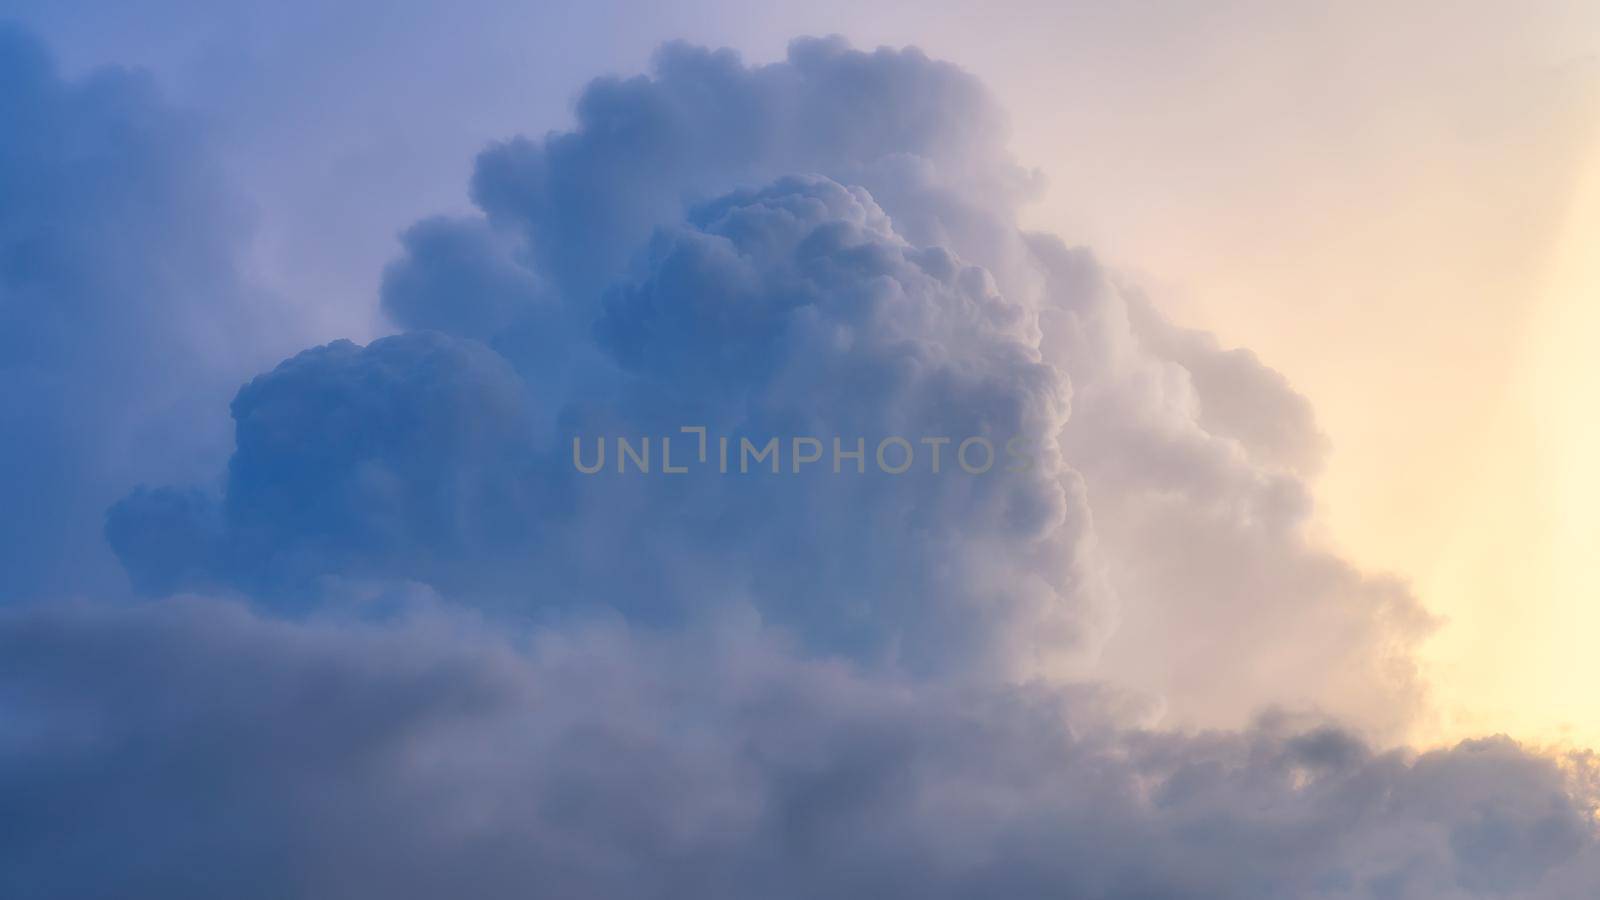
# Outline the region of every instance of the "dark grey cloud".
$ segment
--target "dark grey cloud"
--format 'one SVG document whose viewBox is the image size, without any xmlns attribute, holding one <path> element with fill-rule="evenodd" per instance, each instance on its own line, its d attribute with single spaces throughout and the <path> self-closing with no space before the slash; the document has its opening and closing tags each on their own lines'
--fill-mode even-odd
<svg viewBox="0 0 1600 900">
<path fill-rule="evenodd" d="M 0 891 L 8 897 L 429 897 L 467 892 L 479 897 L 1383 897 L 1388 898 L 1557 897 L 1595 872 L 1591 813 L 1557 763 L 1495 737 L 1415 756 L 1377 751 L 1337 727 L 1275 718 L 1241 731 L 1182 735 L 1116 728 L 1115 698 L 1084 689 L 934 687 L 797 657 L 748 624 L 677 636 L 646 635 L 618 625 L 512 635 L 426 603 L 389 624 L 264 619 L 236 604 L 186 598 L 133 608 L 69 605 L 0 615 L 0 666 L 8 711 L 0 737 L 0 793 L 7 805 L 0 841 Z"/>
</svg>

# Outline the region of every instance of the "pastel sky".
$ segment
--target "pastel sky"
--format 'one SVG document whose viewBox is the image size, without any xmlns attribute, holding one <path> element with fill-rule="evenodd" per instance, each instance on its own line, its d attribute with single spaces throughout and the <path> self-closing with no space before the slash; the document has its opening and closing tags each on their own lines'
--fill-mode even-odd
<svg viewBox="0 0 1600 900">
<path fill-rule="evenodd" d="M 0 464 L 0 896 L 1589 897 L 1600 882 L 1599 746 L 1600 456 L 1600 9 L 1591 3 L 629 3 L 0 3 Z M 722 435 L 816 435 L 820 446 L 893 434 L 1016 437 L 1032 451 L 1027 472 L 835 475 L 825 464 L 791 477 L 581 475 L 570 442 L 678 434 L 684 424 Z"/>
</svg>

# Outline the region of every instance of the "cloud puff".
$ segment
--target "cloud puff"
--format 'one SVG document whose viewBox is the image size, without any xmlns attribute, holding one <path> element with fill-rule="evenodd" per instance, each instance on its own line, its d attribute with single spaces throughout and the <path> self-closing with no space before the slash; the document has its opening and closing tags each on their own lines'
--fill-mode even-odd
<svg viewBox="0 0 1600 900">
<path fill-rule="evenodd" d="M 989 189 L 997 179 L 1017 178 L 1004 154 L 1003 116 L 978 81 L 950 64 L 931 60 L 915 50 L 862 54 L 836 38 L 796 40 L 783 63 L 747 69 L 735 54 L 670 43 L 656 55 L 656 77 L 594 80 L 577 100 L 575 129 L 536 141 L 518 137 L 482 153 L 472 183 L 472 195 L 491 220 L 527 237 L 535 265 L 575 300 L 592 300 L 622 270 L 632 249 L 656 226 L 680 219 L 685 201 L 715 196 L 737 184 L 756 184 L 794 172 L 818 172 L 856 183 L 868 168 L 897 160 L 931 160 L 969 172 L 982 168 L 989 184 L 972 179 L 969 189 Z"/>
<path fill-rule="evenodd" d="M 139 482 L 197 478 L 222 461 L 227 451 L 225 400 L 238 379 L 263 362 L 261 328 L 252 328 L 251 295 L 234 272 L 245 222 L 227 195 L 198 125 L 164 105 L 148 78 L 112 69 L 72 82 L 61 80 L 40 45 L 14 27 L 0 25 L 0 118 L 7 124 L 0 158 L 0 309 L 0 457 L 0 601 L 115 589 L 121 578 L 99 535 L 105 505 Z"/>
<path fill-rule="evenodd" d="M 518 261 L 514 244 L 481 220 L 438 217 L 416 223 L 401 236 L 405 255 L 385 270 L 383 282 L 384 305 L 390 316 L 413 329 L 436 330 L 487 340 L 536 315 L 544 304 L 544 291 L 538 278 Z"/>
<path fill-rule="evenodd" d="M 641 277 L 610 292 L 592 327 L 595 354 L 611 365 L 588 378 L 580 398 L 546 398 L 489 348 L 469 339 L 416 331 L 358 348 L 345 343 L 306 352 L 247 386 L 233 403 L 238 441 L 221 507 L 221 550 L 176 565 L 249 590 L 302 587 L 327 576 L 416 579 L 460 598 L 546 611 L 599 605 L 647 621 L 683 621 L 737 602 L 797 631 L 817 649 L 934 671 L 1039 667 L 1091 645 L 1108 600 L 1097 583 L 1082 493 L 1053 446 L 1067 412 L 1066 388 L 1039 358 L 1030 317 L 997 293 L 989 276 L 943 250 L 911 248 L 865 191 L 810 176 L 723 198 L 657 234 Z M 721 475 L 712 459 L 685 478 L 580 474 L 568 449 L 625 437 L 656 440 L 676 438 L 680 464 L 700 451 L 682 424 L 707 428 L 707 439 L 779 440 L 778 472 Z M 141 547 L 164 529 L 190 534 L 193 519 L 171 520 L 172 492 L 137 494 L 113 509 L 109 534 L 143 584 L 174 584 L 173 559 Z M 881 441 L 893 435 L 922 460 L 913 473 L 887 475 L 874 457 Z M 960 471 L 959 444 L 973 435 L 984 439 L 999 463 L 982 477 Z M 535 444 L 539 408 L 556 403 L 565 426 L 554 446 Z M 815 440 L 821 460 L 796 474 L 791 450 L 798 436 Z M 1004 472 L 1003 447 L 1015 438 L 1029 455 L 1030 472 Z M 834 470 L 834 442 L 863 455 Z"/>
<path fill-rule="evenodd" d="M 106 532 L 139 584 L 179 587 L 219 577 L 248 590 L 265 591 L 328 576 L 416 579 L 450 586 L 529 546 L 529 526 L 543 506 L 528 495 L 537 481 L 530 474 L 539 457 L 532 443 L 523 384 L 503 359 L 478 343 L 428 331 L 376 341 L 364 349 L 344 341 L 302 352 L 242 388 L 233 402 L 237 448 L 229 464 L 224 504 L 173 488 L 141 491 L 112 507 Z M 186 546 L 194 550 L 188 559 L 164 551 Z"/>
</svg>

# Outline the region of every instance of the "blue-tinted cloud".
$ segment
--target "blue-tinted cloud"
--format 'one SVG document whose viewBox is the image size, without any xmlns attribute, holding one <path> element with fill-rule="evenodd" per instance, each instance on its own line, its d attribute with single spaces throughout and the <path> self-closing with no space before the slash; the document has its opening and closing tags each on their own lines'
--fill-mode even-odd
<svg viewBox="0 0 1600 900">
<path fill-rule="evenodd" d="M 257 591 L 296 586 L 327 576 L 415 579 L 454 587 L 530 548 L 531 528 L 548 506 L 532 497 L 539 454 L 533 444 L 524 385 L 503 359 L 478 343 L 427 331 L 379 340 L 364 349 L 344 341 L 303 352 L 246 385 L 232 402 L 237 448 L 230 462 L 223 504 L 173 489 L 142 491 L 112 507 L 107 533 L 140 584 L 174 587 L 220 580 Z M 168 551 L 184 546 L 194 548 L 189 558 Z"/>
<path fill-rule="evenodd" d="M 976 665 L 1009 669 L 1084 652 L 1095 640 L 1108 599 L 1096 578 L 1082 491 L 1060 470 L 1053 440 L 1067 413 L 1066 389 L 1039 359 L 1025 311 L 998 294 L 990 276 L 941 249 L 909 247 L 866 192 L 812 176 L 725 197 L 656 235 L 638 280 L 620 283 L 569 342 L 586 342 L 596 363 L 578 396 L 550 395 L 548 383 L 524 382 L 504 359 L 477 341 L 430 332 L 411 332 L 360 348 L 345 344 L 309 351 L 248 385 L 234 402 L 237 446 L 223 499 L 221 545 L 199 560 L 172 560 L 154 534 L 197 531 L 191 519 L 173 520 L 174 493 L 137 494 L 112 510 L 110 535 L 142 584 L 180 584 L 172 568 L 250 590 L 302 591 L 326 577 L 420 580 L 452 596 L 525 611 L 599 607 L 650 622 L 683 621 L 738 603 L 799 631 L 815 649 L 938 671 Z M 708 429 L 708 439 L 780 440 L 782 475 L 722 476 L 709 464 L 682 478 L 661 474 L 662 436 L 676 437 L 680 465 L 699 452 L 687 424 Z M 618 475 L 614 466 L 593 477 L 577 471 L 569 449 L 573 438 L 590 448 L 620 436 L 656 440 L 656 477 Z M 1033 472 L 967 476 L 958 471 L 957 442 L 982 436 L 997 455 L 1015 437 L 1036 460 Z M 915 473 L 891 477 L 864 461 L 833 475 L 832 443 L 873 454 L 880 439 L 904 435 L 924 460 Z M 797 476 L 790 455 L 795 436 L 812 437 L 827 453 Z M 924 437 L 950 440 L 937 476 Z M 554 440 L 535 442 L 542 418 L 563 422 Z"/>
<path fill-rule="evenodd" d="M 598 79 L 587 87 L 577 103 L 577 127 L 536 141 L 518 137 L 481 154 L 471 190 L 490 220 L 526 235 L 537 265 L 577 301 L 591 300 L 619 273 L 633 248 L 656 226 L 680 219 L 685 203 L 706 199 L 739 184 L 759 184 L 778 175 L 813 172 L 860 183 L 866 167 L 897 159 L 932 161 L 944 167 L 983 166 L 1006 177 L 1003 117 L 975 78 L 946 63 L 932 61 L 917 51 L 860 54 L 837 39 L 795 41 L 785 62 L 747 69 L 736 54 L 672 43 L 657 53 L 656 78 Z"/>
<path fill-rule="evenodd" d="M 226 191 L 198 124 L 166 107 L 147 77 L 110 69 L 73 83 L 60 79 L 40 45 L 13 27 L 0 26 L 0 228 L 0 472 L 0 600 L 51 596 L 81 590 L 112 591 L 121 580 L 99 534 L 105 506 L 141 480 L 194 479 L 222 461 L 227 451 L 224 403 L 236 380 L 261 362 L 262 329 L 247 327 L 250 295 L 234 272 L 245 223 Z"/>
<path fill-rule="evenodd" d="M 411 227 L 401 238 L 406 255 L 386 270 L 383 283 L 384 305 L 394 319 L 409 328 L 435 330 L 482 339 L 491 338 L 538 315 L 550 302 L 544 298 L 539 280 L 515 258 L 514 248 L 483 221 L 442 218 L 427 219 Z"/>
</svg>

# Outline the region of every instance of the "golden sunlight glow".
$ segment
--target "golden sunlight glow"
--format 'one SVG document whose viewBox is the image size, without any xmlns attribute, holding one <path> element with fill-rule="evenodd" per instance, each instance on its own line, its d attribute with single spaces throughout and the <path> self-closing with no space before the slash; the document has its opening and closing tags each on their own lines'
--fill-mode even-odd
<svg viewBox="0 0 1600 900">
<path fill-rule="evenodd" d="M 1564 232 L 1552 256 L 1544 294 L 1524 341 L 1507 406 L 1496 423 L 1501 438 L 1487 448 L 1496 458 L 1479 460 L 1483 478 L 1473 486 L 1475 507 L 1461 521 L 1437 576 L 1420 584 L 1423 596 L 1452 619 L 1429 652 L 1441 715 L 1439 738 L 1488 729 L 1534 740 L 1600 745 L 1600 158 L 1596 156 L 1575 193 Z"/>
</svg>

